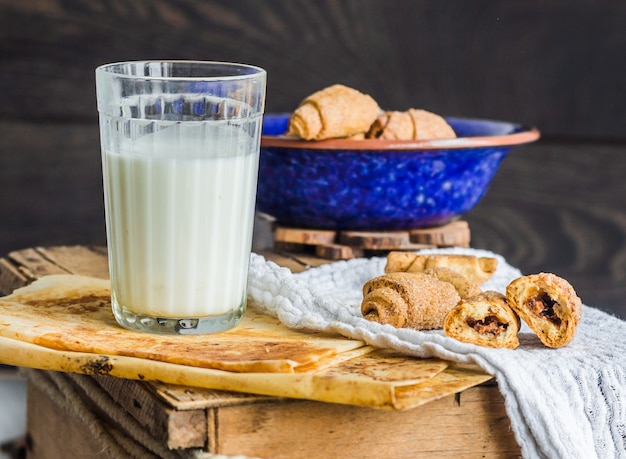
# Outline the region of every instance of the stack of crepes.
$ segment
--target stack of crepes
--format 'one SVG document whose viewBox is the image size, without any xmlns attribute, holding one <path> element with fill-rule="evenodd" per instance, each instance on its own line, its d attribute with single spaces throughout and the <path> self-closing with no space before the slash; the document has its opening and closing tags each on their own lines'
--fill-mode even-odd
<svg viewBox="0 0 626 459">
<path fill-rule="evenodd" d="M 45 276 L 5 297 L 0 298 L 0 363 L 17 366 L 94 375 L 107 375 L 125 378 L 225 390 L 398 410 L 408 409 L 492 379 L 489 374 L 439 359 L 420 359 L 394 351 L 365 345 L 363 341 L 346 339 L 340 335 L 289 329 L 275 318 L 250 307 L 238 326 L 227 332 L 212 334 L 176 335 L 146 333 L 124 329 L 117 324 L 111 311 L 109 280 L 76 275 L 56 274 Z"/>
<path fill-rule="evenodd" d="M 515 349 L 495 349 L 461 342 L 445 336 L 441 330 L 423 331 L 400 329 L 366 320 L 359 311 L 364 282 L 384 273 L 386 258 L 356 259 L 324 265 L 296 275 L 254 254 L 251 266 L 249 296 L 252 302 L 269 314 L 276 316 L 288 327 L 334 332 L 384 348 L 390 348 L 418 357 L 437 357 L 456 362 L 476 364 L 496 377 L 517 439 L 525 458 L 553 458 L 562 457 L 586 459 L 626 457 L 626 322 L 584 304 L 581 323 L 572 342 L 559 349 L 546 348 L 529 328 L 523 326 L 519 335 L 520 345 Z M 506 286 L 521 275 L 519 270 L 511 266 L 500 256 L 490 252 L 468 249 L 432 249 L 426 253 L 462 253 L 499 258 L 497 272 L 482 287 L 503 293 Z"/>
</svg>

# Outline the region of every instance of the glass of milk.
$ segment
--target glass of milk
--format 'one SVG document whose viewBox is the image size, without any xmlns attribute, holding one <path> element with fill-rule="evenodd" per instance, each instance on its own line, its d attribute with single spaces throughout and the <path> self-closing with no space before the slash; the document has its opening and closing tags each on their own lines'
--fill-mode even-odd
<svg viewBox="0 0 626 459">
<path fill-rule="evenodd" d="M 101 137 L 103 177 L 112 307 L 117 322 L 124 327 L 145 332 L 180 334 L 213 333 L 232 329 L 245 313 L 248 268 L 251 250 L 262 118 L 265 98 L 266 72 L 260 68 L 242 64 L 194 61 L 148 61 L 113 63 L 96 68 L 96 85 Z"/>
</svg>

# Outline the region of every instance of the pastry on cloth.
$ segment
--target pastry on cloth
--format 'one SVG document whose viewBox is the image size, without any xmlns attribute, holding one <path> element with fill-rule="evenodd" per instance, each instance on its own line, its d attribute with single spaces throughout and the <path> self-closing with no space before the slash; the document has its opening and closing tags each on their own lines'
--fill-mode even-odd
<svg viewBox="0 0 626 459">
<path fill-rule="evenodd" d="M 315 92 L 304 99 L 292 114 L 289 120 L 288 135 L 294 135 L 306 140 L 320 140 L 333 138 L 360 137 L 366 133 L 381 111 L 376 101 L 370 96 L 362 93 L 355 89 L 340 84 L 336 84 Z"/>
<path fill-rule="evenodd" d="M 506 294 L 507 302 L 537 335 L 544 345 L 555 348 L 568 344 L 573 338 L 582 314 L 582 304 L 573 287 L 564 279 L 552 273 L 541 273 L 519 277 L 513 281 L 506 287 Z"/>
<path fill-rule="evenodd" d="M 444 317 L 443 328 L 446 335 L 463 342 L 497 348 L 506 348 L 513 349 L 519 346 L 518 334 L 521 323 L 519 317 L 507 303 L 506 298 L 503 294 L 493 291 L 486 291 L 460 302 Z"/>
<path fill-rule="evenodd" d="M 390 273 L 372 279 L 366 282 L 363 287 L 363 299 L 361 305 L 361 311 L 364 317 L 368 320 L 391 325 L 397 328 L 411 328 L 421 330 L 442 328 L 444 316 L 459 302 L 460 298 L 453 285 L 423 273 Z"/>
<path fill-rule="evenodd" d="M 436 268 L 428 268 L 423 271 L 424 273 L 435 277 L 442 281 L 451 283 L 455 288 L 461 299 L 465 299 L 476 295 L 482 292 L 481 288 L 475 283 L 466 278 L 465 276 L 458 272 L 446 267 L 440 267 Z"/>
<path fill-rule="evenodd" d="M 396 272 L 423 272 L 425 269 L 445 267 L 458 272 L 464 276 L 469 280 L 479 285 L 485 282 L 495 273 L 498 262 L 496 258 L 490 257 L 479 257 L 471 255 L 457 254 L 420 254 L 412 252 L 391 251 L 387 256 L 387 262 L 385 268 L 385 273 Z"/>
<path fill-rule="evenodd" d="M 412 109 L 403 112 L 395 111 L 387 111 L 379 115 L 370 128 L 366 137 L 384 140 L 417 140 L 440 139 L 456 138 L 456 133 L 444 118 L 434 113 L 421 109 Z"/>
</svg>

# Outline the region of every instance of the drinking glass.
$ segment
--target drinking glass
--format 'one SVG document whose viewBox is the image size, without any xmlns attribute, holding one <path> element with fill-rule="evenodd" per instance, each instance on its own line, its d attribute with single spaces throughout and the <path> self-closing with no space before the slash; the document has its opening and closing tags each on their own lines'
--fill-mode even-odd
<svg viewBox="0 0 626 459">
<path fill-rule="evenodd" d="M 259 67 L 233 63 L 197 61 L 137 61 L 107 64 L 96 68 L 96 88 L 100 127 L 107 240 L 113 314 L 120 325 L 129 329 L 149 332 L 179 334 L 213 333 L 228 330 L 239 322 L 246 310 L 247 278 L 252 242 L 261 128 L 265 97 L 266 72 Z"/>
</svg>

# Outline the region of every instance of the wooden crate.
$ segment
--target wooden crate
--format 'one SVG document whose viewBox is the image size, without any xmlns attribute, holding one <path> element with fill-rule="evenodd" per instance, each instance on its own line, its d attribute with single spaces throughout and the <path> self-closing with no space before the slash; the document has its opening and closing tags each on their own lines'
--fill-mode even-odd
<svg viewBox="0 0 626 459">
<path fill-rule="evenodd" d="M 494 384 L 482 385 L 411 410 L 396 412 L 325 403 L 243 395 L 233 393 L 140 383 L 108 377 L 91 377 L 79 375 L 56 375 L 57 379 L 88 378 L 112 398 L 98 397 L 99 391 L 81 394 L 81 402 L 90 409 L 94 417 L 86 419 L 75 404 L 66 403 L 60 406 L 52 396 L 37 386 L 39 378 L 31 374 L 28 397 L 29 459 L 46 459 L 111 457 L 111 446 L 103 434 L 97 439 L 95 433 L 106 432 L 113 440 L 124 434 L 132 438 L 126 441 L 145 458 L 156 451 L 156 457 L 163 457 L 171 451 L 178 457 L 197 457 L 199 452 L 232 456 L 281 459 L 348 457 L 371 458 L 512 458 L 520 455 L 504 409 L 502 397 Z M 130 415 L 142 428 L 131 433 L 128 427 L 119 425 L 111 413 Z"/>
</svg>

